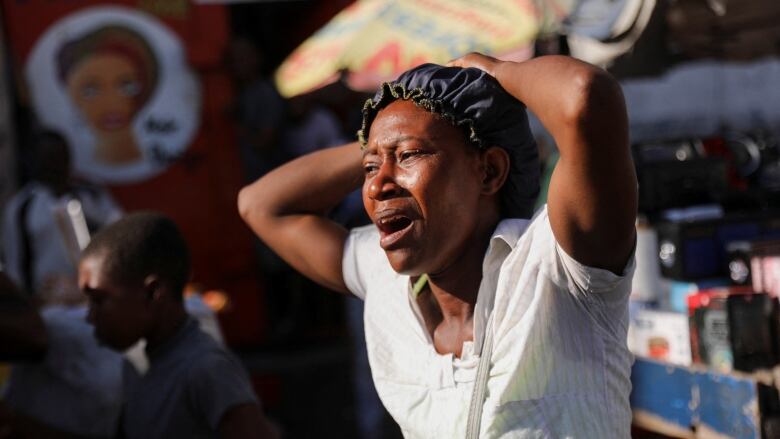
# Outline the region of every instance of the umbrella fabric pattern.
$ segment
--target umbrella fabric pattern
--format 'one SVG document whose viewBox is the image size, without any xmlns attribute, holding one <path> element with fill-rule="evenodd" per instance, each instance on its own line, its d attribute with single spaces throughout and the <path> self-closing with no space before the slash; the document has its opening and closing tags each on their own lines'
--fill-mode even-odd
<svg viewBox="0 0 780 439">
<path fill-rule="evenodd" d="M 469 52 L 476 51 L 511 60 L 523 60 L 532 57 L 534 40 L 550 16 L 562 17 L 571 7 L 572 0 L 447 0 L 359 0 L 342 11 L 290 55 L 276 72 L 275 79 L 278 89 L 283 96 L 289 97 L 309 92 L 334 82 L 343 76 L 347 85 L 354 90 L 371 91 L 384 81 L 392 79 L 405 70 L 426 62 L 443 63 Z"/>
</svg>

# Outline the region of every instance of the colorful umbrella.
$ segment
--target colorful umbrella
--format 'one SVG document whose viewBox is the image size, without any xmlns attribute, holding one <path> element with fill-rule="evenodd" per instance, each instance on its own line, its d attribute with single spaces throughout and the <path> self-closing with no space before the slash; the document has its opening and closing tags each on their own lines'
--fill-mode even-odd
<svg viewBox="0 0 780 439">
<path fill-rule="evenodd" d="M 478 51 L 504 59 L 521 60 L 529 58 L 533 52 L 532 45 L 542 26 L 552 17 L 562 17 L 571 7 L 573 0 L 359 0 L 340 13 L 329 23 L 307 40 L 286 59 L 276 72 L 275 80 L 281 94 L 289 97 L 309 92 L 336 81 L 344 74 L 348 86 L 354 90 L 367 91 L 373 90 L 383 81 L 395 78 L 399 73 L 425 62 L 443 63 L 469 52 Z M 544 5 L 538 9 L 536 3 Z"/>
</svg>

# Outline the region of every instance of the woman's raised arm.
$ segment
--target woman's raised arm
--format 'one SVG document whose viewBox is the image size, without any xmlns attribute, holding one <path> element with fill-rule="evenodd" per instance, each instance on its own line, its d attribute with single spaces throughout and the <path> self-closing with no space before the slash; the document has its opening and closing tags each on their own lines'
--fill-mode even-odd
<svg viewBox="0 0 780 439">
<path fill-rule="evenodd" d="M 479 54 L 470 54 L 450 63 L 457 66 L 479 68 L 494 76 L 504 89 L 526 105 L 540 120 L 554 138 L 559 149 L 560 158 L 552 176 L 548 198 L 548 209 L 551 225 L 559 245 L 570 255 L 583 264 L 608 269 L 617 273 L 622 271 L 634 247 L 635 235 L 634 225 L 637 208 L 637 181 L 629 148 L 627 115 L 623 96 L 619 84 L 605 71 L 573 58 L 562 56 L 546 56 L 519 63 L 501 61 Z"/>
<path fill-rule="evenodd" d="M 321 285 L 336 291 L 347 292 L 342 273 L 342 263 L 343 247 L 348 233 L 346 229 L 326 217 L 327 212 L 338 204 L 350 192 L 363 182 L 362 155 L 358 143 L 351 143 L 342 146 L 318 151 L 296 159 L 274 170 L 241 190 L 238 199 L 238 208 L 243 219 L 262 240 L 281 257 L 297 270 Z"/>
</svg>

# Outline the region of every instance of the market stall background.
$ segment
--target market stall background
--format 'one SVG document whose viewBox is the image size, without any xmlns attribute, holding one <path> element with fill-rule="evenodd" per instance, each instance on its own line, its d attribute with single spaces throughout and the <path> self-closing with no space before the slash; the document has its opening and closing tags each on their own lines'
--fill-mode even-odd
<svg viewBox="0 0 780 439">
<path fill-rule="evenodd" d="M 229 345 L 239 351 L 270 411 L 295 438 L 327 433 L 332 437 L 357 437 L 357 425 L 366 418 L 351 387 L 360 367 L 353 364 L 348 319 L 341 297 L 327 296 L 302 278 L 290 277 L 282 286 L 269 280 L 257 260 L 254 238 L 238 217 L 234 200 L 243 181 L 236 124 L 228 112 L 236 94 L 224 58 L 231 37 L 240 36 L 253 42 L 264 52 L 263 74 L 295 94 L 332 109 L 347 134 L 354 132 L 354 112 L 379 70 L 350 77 L 348 65 L 318 63 L 325 73 L 305 70 L 312 58 L 305 53 L 334 43 L 331 19 L 346 7 L 367 7 L 369 0 L 253 2 L 185 1 L 3 0 L 2 14 L 8 65 L 2 64 L 9 79 L 0 90 L 0 157 L 4 171 L 0 179 L 0 197 L 6 198 L 29 177 L 25 165 L 30 129 L 40 120 L 73 133 L 80 176 L 107 185 L 125 210 L 152 209 L 167 213 L 180 225 L 194 253 L 194 278 L 200 289 L 226 293 L 229 303 L 218 315 Z M 608 68 L 622 82 L 631 122 L 631 140 L 640 179 L 641 212 L 638 222 L 637 272 L 632 295 L 632 348 L 640 357 L 635 367 L 633 404 L 638 425 L 674 437 L 695 437 L 715 433 L 729 437 L 771 437 L 780 417 L 776 380 L 780 346 L 774 322 L 778 320 L 773 276 L 761 285 L 742 277 L 742 287 L 769 295 L 735 295 L 728 267 L 734 256 L 751 269 L 751 258 L 757 258 L 758 280 L 780 255 L 752 241 L 779 237 L 780 179 L 780 58 L 780 7 L 772 0 L 543 0 L 510 2 L 517 7 L 541 6 L 521 20 L 546 31 L 532 35 L 524 28 L 515 55 L 567 53 Z M 143 153 L 131 164 L 101 165 L 91 155 L 100 139 L 100 124 L 86 118 L 63 119 L 89 110 L 69 102 L 55 58 L 61 47 L 112 25 L 135 28 L 141 36 L 157 35 L 148 44 L 162 70 L 176 69 L 183 80 L 166 89 L 171 95 L 152 95 L 131 114 L 133 139 Z M 390 42 L 362 61 L 376 68 L 401 67 L 424 61 L 399 50 Z M 538 124 L 533 125 L 549 170 L 555 159 L 555 145 Z M 731 337 L 755 340 L 748 355 L 721 330 L 731 325 Z M 283 81 L 289 72 L 312 74 L 304 82 Z M 60 108 L 46 106 L 48 96 L 59 93 Z M 323 28 L 320 44 L 302 42 Z M 178 104 L 179 112 L 154 103 L 155 99 Z M 707 336 L 709 352 L 691 341 Z M 385 430 L 388 437 L 399 434 L 390 421 Z M 36 53 L 47 63 L 30 67 Z M 165 84 L 165 74 L 158 74 L 157 84 Z M 38 80 L 52 89 L 33 86 Z M 421 20 L 422 27 L 438 22 Z"/>
</svg>

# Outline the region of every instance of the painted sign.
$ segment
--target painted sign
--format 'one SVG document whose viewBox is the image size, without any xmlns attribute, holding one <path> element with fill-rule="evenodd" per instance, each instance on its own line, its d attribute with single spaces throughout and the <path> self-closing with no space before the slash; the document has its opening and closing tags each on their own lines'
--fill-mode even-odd
<svg viewBox="0 0 780 439">
<path fill-rule="evenodd" d="M 84 9 L 65 16 L 50 27 L 37 42 L 26 63 L 25 72 L 34 110 L 43 124 L 59 131 L 68 138 L 73 154 L 76 173 L 94 181 L 109 182 L 128 182 L 144 180 L 161 172 L 182 155 L 194 137 L 199 124 L 201 100 L 199 84 L 186 62 L 182 41 L 162 23 L 151 15 L 125 7 L 108 6 Z"/>
</svg>

